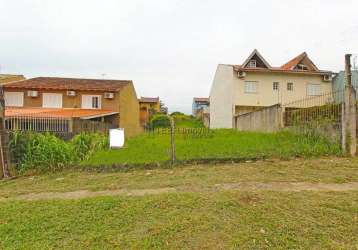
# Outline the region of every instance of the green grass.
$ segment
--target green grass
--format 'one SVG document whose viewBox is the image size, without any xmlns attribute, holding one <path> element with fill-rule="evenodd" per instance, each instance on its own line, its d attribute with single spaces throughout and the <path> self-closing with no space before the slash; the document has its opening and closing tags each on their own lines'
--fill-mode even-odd
<svg viewBox="0 0 358 250">
<path fill-rule="evenodd" d="M 256 190 L 250 191 L 222 191 L 213 189 L 216 184 L 246 182 L 319 182 L 327 183 L 358 182 L 358 159 L 328 157 L 319 159 L 298 159 L 287 161 L 276 160 L 224 165 L 175 167 L 171 169 L 139 170 L 115 173 L 60 172 L 10 180 L 0 181 L 0 197 L 16 198 L 20 194 L 82 190 L 142 189 L 149 188 L 174 187 L 180 192 L 174 193 L 136 197 L 113 196 L 66 200 L 44 200 L 40 201 L 0 200 L 0 249 L 358 249 L 358 191 L 341 192 L 323 191 L 285 192 Z"/>
<path fill-rule="evenodd" d="M 305 156 L 340 155 L 339 145 L 331 142 L 323 138 L 315 138 L 302 136 L 298 136 L 288 132 L 268 133 L 244 132 L 239 132 L 231 130 L 214 130 L 212 136 L 204 138 L 199 138 L 185 137 L 178 135 L 175 137 L 177 161 L 210 160 L 235 159 L 242 159 L 272 157 L 278 157 L 283 158 L 299 156 Z M 143 134 L 143 135 L 130 139 L 126 143 L 125 149 L 100 151 L 88 160 L 82 163 L 84 165 L 98 166 L 99 165 L 144 164 L 165 164 L 169 159 L 170 139 L 168 135 L 154 135 Z"/>
<path fill-rule="evenodd" d="M 13 180 L 4 181 L 0 181 L 0 197 L 15 197 L 18 195 L 22 195 L 45 192 L 69 192 L 79 190 L 86 190 L 95 191 L 119 189 L 150 189 L 171 187 L 184 191 L 191 191 L 195 189 L 201 189 L 205 190 L 214 186 L 219 183 L 256 182 L 264 183 L 275 182 L 287 182 L 330 183 L 341 183 L 358 182 L 358 159 L 352 159 L 332 157 L 318 159 L 296 159 L 287 161 L 269 160 L 246 163 L 210 165 L 196 165 L 180 167 L 176 167 L 167 169 L 160 168 L 149 170 L 135 170 L 124 172 L 100 173 L 77 171 L 66 171 L 51 173 L 28 177 L 29 176 L 23 176 Z"/>
<path fill-rule="evenodd" d="M 0 203 L 0 248 L 5 249 L 234 249 L 356 249 L 358 245 L 358 193 L 300 192 L 292 193 L 270 192 L 227 192 L 210 193 L 186 193 L 139 197 L 106 197 L 77 200 L 65 200 Z"/>
</svg>

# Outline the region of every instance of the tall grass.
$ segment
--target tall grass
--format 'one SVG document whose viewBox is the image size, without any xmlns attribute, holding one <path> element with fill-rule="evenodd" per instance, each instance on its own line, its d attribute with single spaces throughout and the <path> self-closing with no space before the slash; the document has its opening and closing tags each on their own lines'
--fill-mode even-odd
<svg viewBox="0 0 358 250">
<path fill-rule="evenodd" d="M 177 161 L 212 160 L 262 158 L 267 157 L 277 157 L 284 158 L 300 156 L 305 157 L 328 155 L 337 155 L 341 154 L 339 145 L 328 140 L 322 137 L 307 137 L 298 135 L 285 131 L 274 133 L 240 132 L 231 130 L 214 130 L 211 136 L 202 138 L 198 138 L 184 137 L 178 134 L 175 138 Z M 127 140 L 125 148 L 114 150 L 99 151 L 82 164 L 89 165 L 135 164 L 163 164 L 169 161 L 169 157 L 170 139 L 168 135 L 153 135 L 146 134 Z"/>
<path fill-rule="evenodd" d="M 49 133 L 43 134 L 31 132 L 15 132 L 11 135 L 9 144 L 11 159 L 14 164 L 17 171 L 21 173 L 29 170 L 42 171 L 55 171 L 74 164 L 88 158 L 96 151 L 105 149 L 108 144 L 108 138 L 99 134 L 80 134 L 76 136 L 70 141 L 66 142 Z"/>
</svg>

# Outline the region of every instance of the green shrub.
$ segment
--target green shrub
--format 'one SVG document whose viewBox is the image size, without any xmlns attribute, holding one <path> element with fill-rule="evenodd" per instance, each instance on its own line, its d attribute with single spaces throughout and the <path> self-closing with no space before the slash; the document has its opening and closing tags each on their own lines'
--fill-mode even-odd
<svg viewBox="0 0 358 250">
<path fill-rule="evenodd" d="M 163 128 L 170 127 L 170 120 L 168 116 L 161 114 L 155 114 L 150 121 L 150 124 L 151 128 Z"/>
<path fill-rule="evenodd" d="M 58 170 L 76 163 L 89 157 L 98 150 L 105 150 L 108 146 L 108 137 L 100 134 L 80 134 L 74 137 L 71 141 L 67 142 L 50 134 L 43 134 L 32 132 L 16 132 L 11 134 L 9 145 L 11 158 L 15 164 L 15 169 L 21 173 L 29 170 L 42 171 L 51 171 Z"/>
<path fill-rule="evenodd" d="M 83 160 L 87 159 L 95 152 L 99 150 L 107 149 L 109 145 L 108 137 L 105 136 L 101 134 L 95 133 L 82 133 L 80 134 L 75 136 L 70 142 L 73 148 L 74 152 L 74 153 L 78 158 L 79 160 Z"/>
<path fill-rule="evenodd" d="M 67 165 L 70 165 L 76 161 L 76 157 L 73 153 L 72 146 L 55 136 L 50 134 L 31 133 L 15 132 L 10 139 L 10 150 L 11 156 L 16 162 L 15 166 L 18 171 L 21 172 L 32 169 L 41 171 L 46 170 L 55 170 L 60 169 Z"/>
</svg>

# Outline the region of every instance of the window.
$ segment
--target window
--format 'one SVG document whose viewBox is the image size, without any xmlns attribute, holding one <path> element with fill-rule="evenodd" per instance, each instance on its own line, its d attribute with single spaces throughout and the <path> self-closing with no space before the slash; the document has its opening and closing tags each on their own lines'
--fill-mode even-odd
<svg viewBox="0 0 358 250">
<path fill-rule="evenodd" d="M 62 94 L 56 93 L 43 93 L 42 96 L 42 107 L 45 108 L 62 108 L 63 106 L 62 102 L 63 102 Z"/>
<path fill-rule="evenodd" d="M 101 107 L 101 96 L 99 95 L 82 95 L 82 108 L 87 109 L 100 109 Z"/>
<path fill-rule="evenodd" d="M 293 91 L 293 84 L 294 83 L 291 82 L 287 83 L 287 91 Z"/>
<path fill-rule="evenodd" d="M 249 63 L 249 67 L 252 68 L 256 68 L 256 60 L 250 60 Z"/>
<path fill-rule="evenodd" d="M 273 85 L 273 89 L 274 91 L 278 91 L 279 89 L 279 83 L 278 82 L 274 82 Z"/>
<path fill-rule="evenodd" d="M 19 107 L 23 107 L 24 105 L 24 92 L 8 92 L 6 91 L 4 92 L 5 106 Z"/>
<path fill-rule="evenodd" d="M 245 87 L 244 89 L 245 93 L 257 93 L 257 82 L 245 82 Z"/>
<path fill-rule="evenodd" d="M 308 67 L 306 65 L 302 64 L 298 64 L 296 67 L 297 70 L 308 70 Z"/>
<path fill-rule="evenodd" d="M 307 87 L 307 94 L 310 96 L 317 96 L 321 95 L 321 85 L 319 84 L 308 84 Z"/>
</svg>

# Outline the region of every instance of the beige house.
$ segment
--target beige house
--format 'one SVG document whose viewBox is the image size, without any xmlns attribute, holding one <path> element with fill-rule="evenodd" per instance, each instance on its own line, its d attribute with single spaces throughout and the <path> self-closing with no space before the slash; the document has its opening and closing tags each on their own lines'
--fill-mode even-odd
<svg viewBox="0 0 358 250">
<path fill-rule="evenodd" d="M 218 65 L 214 78 L 210 94 L 210 128 L 233 128 L 235 115 L 243 114 L 258 109 L 276 104 L 284 104 L 292 102 L 308 97 L 320 96 L 325 93 L 332 91 L 332 72 L 319 70 L 315 64 L 310 59 L 306 53 L 301 54 L 280 67 L 272 67 L 263 57 L 259 52 L 255 49 L 247 59 L 240 65 L 230 65 L 222 64 Z"/>
<path fill-rule="evenodd" d="M 78 78 L 39 77 L 20 81 L 8 83 L 4 85 L 4 96 L 7 116 L 47 117 L 68 118 L 76 118 L 99 121 L 109 123 L 116 127 L 124 128 L 126 136 L 133 136 L 139 134 L 142 130 L 139 123 L 139 105 L 133 82 L 129 80 L 82 79 Z"/>
</svg>

